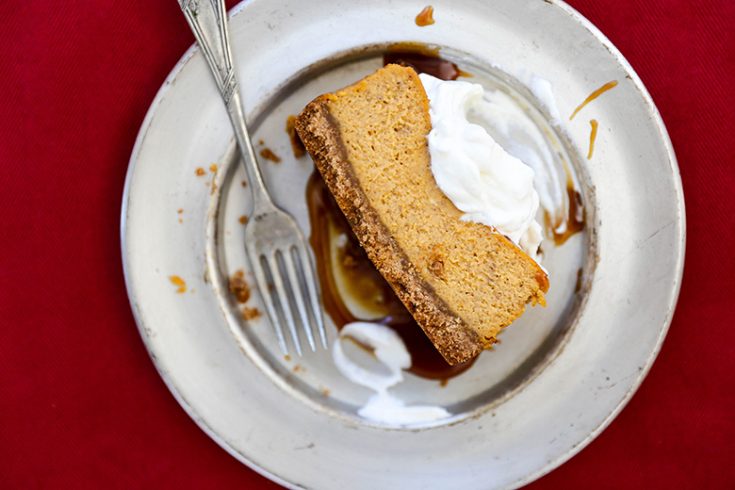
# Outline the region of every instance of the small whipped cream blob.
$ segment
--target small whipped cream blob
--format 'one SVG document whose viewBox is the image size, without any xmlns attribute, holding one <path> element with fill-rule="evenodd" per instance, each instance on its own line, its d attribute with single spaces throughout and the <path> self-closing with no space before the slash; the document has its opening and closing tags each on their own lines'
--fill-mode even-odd
<svg viewBox="0 0 735 490">
<path fill-rule="evenodd" d="M 519 80 L 528 87 L 531 92 L 546 109 L 553 123 L 558 124 L 562 121 L 560 115 L 553 92 L 553 88 L 551 82 L 527 70 L 522 70 L 518 75 Z"/>
<path fill-rule="evenodd" d="M 393 425 L 408 425 L 425 422 L 429 422 L 449 417 L 451 414 L 441 407 L 425 405 L 414 405 L 408 406 L 402 401 L 389 393 L 388 389 L 403 381 L 402 370 L 410 368 L 411 358 L 401 338 L 394 330 L 381 324 L 366 322 L 353 322 L 346 325 L 341 329 L 339 339 L 333 344 L 332 353 L 334 362 L 339 371 L 349 380 L 376 392 L 358 412 L 362 418 Z M 372 349 L 376 360 L 389 370 L 387 374 L 378 373 L 364 368 L 349 358 L 343 350 L 342 343 L 345 338 L 350 338 Z"/>
<path fill-rule="evenodd" d="M 505 150 L 478 121 L 491 116 L 492 106 L 485 98 L 485 91 L 481 85 L 462 81 L 444 81 L 426 74 L 419 75 L 428 97 L 432 129 L 428 136 L 428 145 L 431 158 L 431 169 L 438 186 L 463 214 L 462 219 L 479 223 L 489 226 L 506 236 L 539 263 L 538 249 L 543 237 L 541 226 L 536 220 L 540 199 L 534 185 L 535 173 L 532 168 Z"/>
</svg>

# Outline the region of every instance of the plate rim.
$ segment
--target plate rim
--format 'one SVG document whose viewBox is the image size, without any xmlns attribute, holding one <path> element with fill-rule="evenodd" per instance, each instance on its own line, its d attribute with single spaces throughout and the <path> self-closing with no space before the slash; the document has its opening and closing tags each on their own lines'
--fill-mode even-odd
<svg viewBox="0 0 735 490">
<path fill-rule="evenodd" d="M 624 70 L 641 96 L 655 126 L 666 153 L 676 199 L 677 222 L 679 230 L 677 254 L 674 258 L 675 273 L 666 314 L 662 323 L 653 349 L 645 360 L 637 376 L 630 384 L 625 394 L 599 425 L 591 431 L 577 444 L 555 458 L 550 459 L 539 469 L 512 483 L 512 487 L 516 488 L 530 483 L 553 471 L 583 450 L 604 431 L 628 404 L 645 379 L 660 352 L 674 316 L 682 284 L 686 250 L 686 208 L 681 176 L 675 151 L 661 114 L 647 89 L 635 70 L 616 46 L 596 26 L 577 10 L 562 0 L 537 0 L 560 9 L 585 29 L 608 51 Z M 257 464 L 232 446 L 210 426 L 181 393 L 156 354 L 134 297 L 127 255 L 128 206 L 133 170 L 158 108 L 184 67 L 188 64 L 199 49 L 194 42 L 183 54 L 167 75 L 152 101 L 140 126 L 129 161 L 124 184 L 121 209 L 120 238 L 123 272 L 128 298 L 136 325 L 152 363 L 162 380 L 177 402 L 201 430 L 229 454 L 257 473 L 287 488 L 304 488 L 299 485 L 287 480 Z M 228 11 L 228 19 L 232 19 L 257 0 L 242 0 Z"/>
<path fill-rule="evenodd" d="M 681 233 L 679 239 L 679 253 L 675 259 L 676 276 L 672 291 L 671 302 L 668 306 L 668 310 L 654 348 L 639 374 L 617 405 L 598 426 L 574 447 L 523 479 L 517 481 L 517 487 L 526 485 L 548 474 L 571 459 L 584 449 L 602 433 L 618 416 L 637 392 L 650 371 L 662 348 L 675 314 L 682 283 L 686 252 L 686 206 L 678 160 L 665 123 L 653 99 L 638 74 L 622 53 L 602 31 L 577 10 L 562 0 L 542 0 L 557 7 L 576 20 L 586 29 L 610 52 L 626 71 L 645 102 L 668 155 L 668 161 L 677 197 L 677 208 Z"/>
<path fill-rule="evenodd" d="M 173 380 L 156 355 L 145 328 L 144 323 L 133 294 L 132 285 L 127 257 L 127 228 L 128 206 L 133 170 L 153 119 L 159 106 L 175 80 L 186 65 L 199 50 L 198 45 L 194 41 L 173 67 L 156 93 L 148 109 L 139 129 L 129 160 L 125 178 L 122 199 L 120 229 L 120 241 L 124 281 L 128 299 L 137 329 L 150 359 L 159 376 L 170 393 L 179 405 L 197 426 L 201 430 L 219 446 L 231 456 L 262 476 L 286 488 L 292 489 L 297 488 L 294 484 L 269 471 L 252 461 L 236 450 L 222 437 L 208 425 L 204 419 L 180 392 Z M 228 11 L 228 19 L 232 19 L 242 11 L 246 5 L 254 0 L 242 0 Z"/>
</svg>

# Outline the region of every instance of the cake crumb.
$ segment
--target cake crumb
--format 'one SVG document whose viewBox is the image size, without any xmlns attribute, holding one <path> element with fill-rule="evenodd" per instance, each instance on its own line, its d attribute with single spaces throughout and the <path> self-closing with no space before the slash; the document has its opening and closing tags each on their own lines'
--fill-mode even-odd
<svg viewBox="0 0 735 490">
<path fill-rule="evenodd" d="M 426 6 L 415 18 L 415 22 L 417 26 L 422 27 L 432 25 L 436 22 L 433 17 L 434 10 L 433 6 Z"/>
<path fill-rule="evenodd" d="M 249 219 L 248 216 L 244 215 L 243 215 L 241 216 L 240 216 L 238 221 L 242 224 L 244 225 L 248 223 Z"/>
<path fill-rule="evenodd" d="M 267 148 L 263 148 L 260 152 L 260 156 L 266 159 L 275 163 L 279 163 L 281 162 L 281 158 L 274 152 L 269 148 L 265 147 Z"/>
<path fill-rule="evenodd" d="M 195 171 L 195 175 L 198 176 L 204 176 L 206 173 L 205 169 L 201 167 L 197 167 Z"/>
<path fill-rule="evenodd" d="M 186 283 L 184 279 L 177 275 L 172 275 L 168 277 L 172 284 L 177 287 L 176 293 L 181 294 L 185 293 L 187 291 L 187 287 Z"/>
<path fill-rule="evenodd" d="M 209 168 L 210 172 L 215 173 L 216 173 L 218 169 L 218 165 L 216 163 L 212 163 Z"/>
<path fill-rule="evenodd" d="M 305 367 L 304 369 L 300 364 L 296 364 L 292 369 L 293 372 L 296 373 L 305 371 Z"/>
<path fill-rule="evenodd" d="M 244 272 L 240 269 L 235 272 L 229 279 L 228 286 L 230 291 L 239 303 L 246 303 L 250 299 L 251 293 L 250 287 L 244 278 Z"/>
<path fill-rule="evenodd" d="M 327 388 L 322 388 L 321 391 L 322 396 L 327 397 L 329 397 L 331 394 L 331 390 L 330 390 Z"/>
<path fill-rule="evenodd" d="M 248 321 L 256 319 L 260 317 L 261 313 L 259 309 L 255 308 L 245 307 L 242 311 L 242 315 L 244 319 Z"/>
<path fill-rule="evenodd" d="M 246 180 L 242 180 L 241 182 L 241 186 L 243 187 L 247 187 L 247 182 Z"/>
<path fill-rule="evenodd" d="M 440 380 L 439 385 L 442 388 L 446 387 L 448 384 L 449 379 L 448 378 L 444 378 Z"/>
<path fill-rule="evenodd" d="M 484 336 L 483 339 L 484 348 L 488 350 L 494 350 L 495 346 L 496 345 L 501 343 L 500 339 L 496 337 L 495 338 Z M 502 333 L 502 329 L 501 331 L 496 335 L 500 335 Z"/>
<path fill-rule="evenodd" d="M 582 268 L 578 268 L 577 273 L 576 281 L 575 285 L 574 292 L 577 293 L 581 290 L 583 281 L 583 272 Z"/>
<path fill-rule="evenodd" d="M 291 356 L 287 354 L 283 356 L 283 357 L 286 362 L 290 362 L 291 360 Z"/>
<path fill-rule="evenodd" d="M 262 145 L 266 144 L 265 143 L 263 139 L 259 139 L 258 142 L 258 144 L 262 146 Z"/>
<path fill-rule="evenodd" d="M 182 214 L 184 210 L 182 209 L 184 208 L 179 208 L 177 211 L 178 214 Z"/>
<path fill-rule="evenodd" d="M 296 131 L 295 125 L 297 118 L 295 115 L 289 115 L 286 122 L 286 131 L 289 137 L 293 154 L 296 159 L 303 157 L 307 153 L 304 146 Z"/>
</svg>

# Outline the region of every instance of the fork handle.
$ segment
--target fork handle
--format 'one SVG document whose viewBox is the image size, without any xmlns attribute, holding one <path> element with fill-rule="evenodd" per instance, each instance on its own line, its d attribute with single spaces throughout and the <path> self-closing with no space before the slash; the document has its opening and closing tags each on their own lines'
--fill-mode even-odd
<svg viewBox="0 0 735 490">
<path fill-rule="evenodd" d="M 245 121 L 239 86 L 233 65 L 227 17 L 223 0 L 179 0 L 180 6 L 207 62 L 228 112 L 253 193 L 253 209 L 256 213 L 261 209 L 272 206 L 272 201 L 263 181 Z"/>
</svg>

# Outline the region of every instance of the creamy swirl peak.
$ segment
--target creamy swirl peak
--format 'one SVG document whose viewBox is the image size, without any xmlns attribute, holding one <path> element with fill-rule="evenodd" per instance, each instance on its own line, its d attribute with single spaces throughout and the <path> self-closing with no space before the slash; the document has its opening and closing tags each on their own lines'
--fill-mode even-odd
<svg viewBox="0 0 735 490">
<path fill-rule="evenodd" d="M 462 81 L 444 81 L 426 74 L 420 74 L 420 78 L 428 96 L 432 129 L 428 136 L 428 145 L 431 158 L 431 169 L 438 186 L 463 214 L 462 219 L 483 224 L 493 228 L 509 238 L 534 260 L 539 261 L 537 253 L 542 239 L 542 228 L 535 218 L 539 207 L 539 196 L 534 187 L 534 170 L 504 150 L 481 124 L 474 123 L 493 107 L 484 99 L 484 90 L 481 85 Z"/>
</svg>

